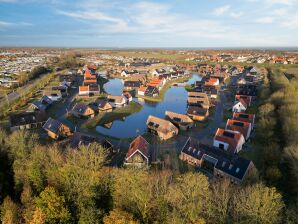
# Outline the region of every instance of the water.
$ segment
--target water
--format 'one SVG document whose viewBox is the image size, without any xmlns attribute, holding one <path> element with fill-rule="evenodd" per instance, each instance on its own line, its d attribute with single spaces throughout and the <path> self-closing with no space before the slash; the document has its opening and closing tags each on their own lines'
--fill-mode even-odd
<svg viewBox="0 0 298 224">
<path fill-rule="evenodd" d="M 97 126 L 96 129 L 99 133 L 119 138 L 125 138 L 134 137 L 145 132 L 147 127 L 146 126 L 146 122 L 149 115 L 157 116 L 164 119 L 166 110 L 178 113 L 185 114 L 187 110 L 187 92 L 184 87 L 171 87 L 166 91 L 163 101 L 158 103 L 145 101 L 141 99 L 133 99 L 143 105 L 142 111 L 133 114 L 125 118 L 125 120 L 118 120 L 114 121 L 110 129 L 101 126 Z M 118 79 L 113 79 L 104 86 L 106 92 L 110 94 L 119 95 L 122 93 L 123 85 L 122 80 Z M 196 81 L 198 81 L 202 78 L 197 74 L 194 74 L 191 79 L 187 81 L 187 84 L 192 84 Z"/>
</svg>

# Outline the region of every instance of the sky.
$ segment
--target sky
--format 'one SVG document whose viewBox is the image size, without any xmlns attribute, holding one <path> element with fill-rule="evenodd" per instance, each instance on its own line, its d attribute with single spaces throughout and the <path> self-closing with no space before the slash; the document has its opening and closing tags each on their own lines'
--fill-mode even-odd
<svg viewBox="0 0 298 224">
<path fill-rule="evenodd" d="M 174 0 L 36 0 L 0 0 L 0 46 L 59 47 L 90 47 L 149 48 L 155 47 L 172 48 L 206 48 L 211 47 L 215 48 L 226 47 L 298 47 L 298 0 Z"/>
</svg>

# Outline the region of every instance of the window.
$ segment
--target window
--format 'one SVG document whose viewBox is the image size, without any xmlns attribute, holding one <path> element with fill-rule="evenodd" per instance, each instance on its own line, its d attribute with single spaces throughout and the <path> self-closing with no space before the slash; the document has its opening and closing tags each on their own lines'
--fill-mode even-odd
<svg viewBox="0 0 298 224">
<path fill-rule="evenodd" d="M 224 149 L 224 144 L 220 143 L 219 146 L 220 149 Z"/>
<path fill-rule="evenodd" d="M 231 163 L 229 166 L 229 170 L 230 170 L 234 167 L 233 166 Z"/>
<path fill-rule="evenodd" d="M 236 170 L 236 173 L 239 173 L 240 169 L 238 167 Z"/>
</svg>

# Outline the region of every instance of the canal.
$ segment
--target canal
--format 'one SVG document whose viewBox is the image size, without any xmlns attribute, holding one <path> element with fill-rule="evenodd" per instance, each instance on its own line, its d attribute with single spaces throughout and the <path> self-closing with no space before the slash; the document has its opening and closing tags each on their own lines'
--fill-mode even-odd
<svg viewBox="0 0 298 224">
<path fill-rule="evenodd" d="M 151 102 L 136 98 L 134 100 L 140 103 L 143 107 L 141 111 L 133 114 L 129 116 L 122 120 L 116 120 L 111 124 L 108 125 L 108 128 L 101 126 L 96 127 L 97 132 L 110 136 L 118 138 L 127 138 L 134 137 L 140 134 L 143 134 L 146 130 L 146 122 L 149 115 L 158 116 L 156 117 L 165 118 L 165 111 L 172 111 L 178 113 L 185 114 L 187 110 L 187 92 L 184 87 L 170 87 L 165 94 L 163 102 Z M 121 95 L 123 88 L 123 81 L 120 79 L 113 79 L 104 85 L 104 87 L 106 92 L 113 95 Z M 192 84 L 196 81 L 202 80 L 198 74 L 193 74 L 191 79 L 187 80 L 187 84 Z"/>
</svg>

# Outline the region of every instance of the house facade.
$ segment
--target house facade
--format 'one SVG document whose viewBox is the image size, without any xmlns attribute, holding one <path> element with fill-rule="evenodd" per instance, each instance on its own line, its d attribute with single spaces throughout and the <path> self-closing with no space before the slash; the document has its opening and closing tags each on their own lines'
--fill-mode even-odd
<svg viewBox="0 0 298 224">
<path fill-rule="evenodd" d="M 249 160 L 233 155 L 229 154 L 222 150 L 213 147 L 208 145 L 203 144 L 196 140 L 189 138 L 186 142 L 181 151 L 179 158 L 184 161 L 207 172 L 213 176 L 213 178 L 228 178 L 231 182 L 236 184 L 240 184 L 249 177 L 255 168 L 253 162 Z"/>
<path fill-rule="evenodd" d="M 151 155 L 150 147 L 149 143 L 141 136 L 138 136 L 132 141 L 129 147 L 128 151 L 126 155 L 124 164 L 125 166 L 144 167 L 148 167 L 151 161 Z"/>
</svg>

